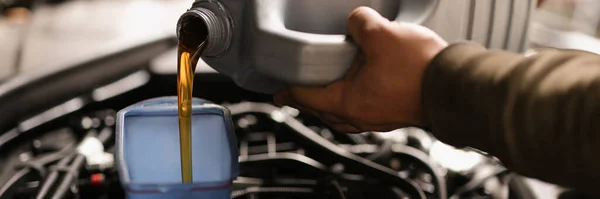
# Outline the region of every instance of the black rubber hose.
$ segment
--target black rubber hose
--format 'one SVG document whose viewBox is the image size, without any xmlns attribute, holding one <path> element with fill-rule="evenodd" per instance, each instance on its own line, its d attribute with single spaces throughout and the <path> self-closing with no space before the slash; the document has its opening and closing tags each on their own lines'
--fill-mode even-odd
<svg viewBox="0 0 600 199">
<path fill-rule="evenodd" d="M 5 184 L 0 187 L 0 199 L 4 198 L 6 193 L 21 179 L 34 170 L 32 170 L 32 166 L 36 167 L 44 167 L 48 164 L 59 160 L 64 158 L 72 153 L 73 144 L 69 144 L 59 151 L 51 153 L 35 159 L 28 161 L 28 164 L 17 165 L 22 168 L 13 175 Z M 45 169 L 41 170 L 38 169 L 38 175 L 42 177 L 46 176 L 46 172 Z"/>
<path fill-rule="evenodd" d="M 50 194 L 51 189 L 59 177 L 60 176 L 60 172 L 64 172 L 64 170 L 67 166 L 71 162 L 75 159 L 75 161 L 82 161 L 78 159 L 83 156 L 83 160 L 85 160 L 85 157 L 83 155 L 79 154 L 75 151 L 74 150 L 71 154 L 59 161 L 55 167 L 53 167 L 54 170 L 43 180 L 42 186 L 39 190 L 37 195 L 36 195 L 35 199 L 42 199 L 46 198 L 46 196 Z M 90 136 L 94 134 L 94 133 L 93 129 L 92 131 L 88 131 L 84 137 L 84 138 Z M 81 142 L 76 145 L 78 146 L 81 145 Z M 62 183 L 64 180 L 60 182 Z"/>
<path fill-rule="evenodd" d="M 35 170 L 38 174 L 41 178 L 42 177 L 46 176 L 46 168 L 45 170 L 46 165 L 56 161 L 58 161 L 73 153 L 73 144 L 69 144 L 59 151 L 51 153 L 47 155 L 42 156 L 17 165 L 17 169 L 25 168 L 29 168 Z"/>
<path fill-rule="evenodd" d="M 59 171 L 55 170 L 49 174 L 43 182 L 41 187 L 38 192 L 38 193 L 35 198 L 36 199 L 45 199 L 47 195 L 49 195 L 50 192 L 52 187 L 55 183 L 56 181 L 59 177 Z M 64 167 L 72 160 L 75 155 L 76 154 L 72 154 L 64 158 L 58 162 L 57 167 Z"/>
<path fill-rule="evenodd" d="M 107 143 L 112 137 L 114 133 L 112 129 L 113 128 L 108 127 L 104 127 L 98 134 L 98 135 L 97 139 L 102 142 L 102 143 L 106 145 Z"/>
<path fill-rule="evenodd" d="M 69 165 L 63 178 L 63 179 L 56 190 L 51 198 L 56 199 L 62 199 L 66 195 L 69 190 L 70 187 L 77 181 L 79 174 L 79 172 L 85 162 L 85 156 L 80 154 L 78 154 L 74 159 L 71 165 Z"/>
</svg>

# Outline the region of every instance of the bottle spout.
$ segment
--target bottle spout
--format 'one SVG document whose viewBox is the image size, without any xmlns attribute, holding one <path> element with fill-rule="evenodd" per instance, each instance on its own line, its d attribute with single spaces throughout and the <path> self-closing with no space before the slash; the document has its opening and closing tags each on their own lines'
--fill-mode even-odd
<svg viewBox="0 0 600 199">
<path fill-rule="evenodd" d="M 189 10 L 182 14 L 177 23 L 177 36 L 181 47 L 191 50 L 196 49 L 205 41 L 207 46 L 203 53 L 203 57 L 213 58 L 218 57 L 227 52 L 231 43 L 233 32 L 233 23 L 229 14 L 225 8 L 216 1 L 205 1 L 201 0 L 195 2 Z"/>
</svg>

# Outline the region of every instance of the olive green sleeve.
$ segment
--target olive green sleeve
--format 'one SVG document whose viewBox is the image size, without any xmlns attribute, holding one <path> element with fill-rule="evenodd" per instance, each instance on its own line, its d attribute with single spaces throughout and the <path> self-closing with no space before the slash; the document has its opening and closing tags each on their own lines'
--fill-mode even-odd
<svg viewBox="0 0 600 199">
<path fill-rule="evenodd" d="M 510 169 L 522 175 L 569 187 L 591 192 L 600 193 L 598 186 L 600 179 L 600 56 L 582 51 L 560 50 L 548 50 L 529 57 L 513 53 L 488 50 L 476 44 L 468 43 L 458 43 L 450 46 L 437 55 L 425 72 L 423 86 L 423 109 L 428 127 L 441 141 L 460 147 L 469 146 L 486 152 L 497 157 Z"/>
</svg>

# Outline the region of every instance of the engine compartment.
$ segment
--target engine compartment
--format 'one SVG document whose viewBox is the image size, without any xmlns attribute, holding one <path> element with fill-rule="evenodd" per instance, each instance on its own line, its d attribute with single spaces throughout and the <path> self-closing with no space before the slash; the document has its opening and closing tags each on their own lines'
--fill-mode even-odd
<svg viewBox="0 0 600 199">
<path fill-rule="evenodd" d="M 40 192 L 43 182 L 52 182 L 46 192 L 50 194 L 66 191 L 63 198 L 123 198 L 124 194 L 111 159 L 114 152 L 114 112 L 136 102 L 154 97 L 175 95 L 176 79 L 174 74 L 176 58 L 173 23 L 185 8 L 189 7 L 189 1 L 44 1 L 5 1 L 0 10 L 26 5 L 36 15 L 31 15 L 28 23 L 12 24 L 0 20 L 3 43 L 0 82 L 0 112 L 4 117 L 0 118 L 0 198 L 32 198 Z M 469 152 L 459 151 L 435 141 L 430 135 L 418 129 L 405 129 L 390 133 L 368 133 L 355 135 L 337 134 L 313 118 L 297 113 L 292 109 L 271 106 L 271 97 L 242 90 L 227 79 L 208 67 L 197 68 L 195 96 L 241 110 L 235 116 L 240 152 L 241 177 L 235 182 L 234 198 L 366 198 L 372 196 L 382 198 L 418 198 L 405 195 L 422 193 L 428 198 L 437 198 L 440 189 L 446 189 L 446 196 L 461 195 L 457 198 L 551 198 L 562 192 L 546 188 L 533 192 L 529 179 L 508 173 L 492 158 Z M 533 26 L 533 43 L 544 46 L 586 48 L 595 41 L 584 41 L 575 34 L 548 29 L 543 23 Z M 85 136 L 105 141 L 101 155 L 83 158 L 74 152 Z M 514 28 L 502 28 L 489 34 L 475 34 L 473 40 L 487 42 L 490 48 L 503 48 L 506 30 L 514 32 L 521 23 L 511 23 Z M 499 9 L 488 16 L 495 24 L 508 23 L 509 9 Z M 272 112 L 295 115 L 293 121 L 282 121 L 265 112 L 264 107 Z M 561 194 L 558 198 L 596 198 L 570 190 Z M 535 21 L 556 21 L 555 17 L 536 11 Z M 439 16 L 439 23 L 447 24 L 448 18 L 458 11 L 453 9 Z M 155 57 L 165 54 L 162 66 L 154 67 Z M 458 10 L 467 11 L 468 2 L 456 3 Z M 442 187 L 432 174 L 436 170 L 445 183 Z M 519 39 L 513 39 L 510 48 L 518 48 L 522 44 Z M 487 18 L 478 18 L 473 22 L 486 24 Z M 447 25 L 447 31 L 455 30 L 457 26 Z M 66 184 L 68 189 L 58 189 L 60 183 Z M 545 196 L 537 196 L 541 192 L 551 193 Z M 506 1 L 499 7 L 506 7 L 510 1 Z M 490 4 L 477 1 L 478 6 Z M 58 166 L 62 160 L 66 166 Z M 35 6 L 29 4 L 42 2 Z"/>
<path fill-rule="evenodd" d="M 439 142 L 427 132 L 419 129 L 401 129 L 395 132 L 381 133 L 344 134 L 333 132 L 315 118 L 305 115 L 290 107 L 278 107 L 271 104 L 271 96 L 245 91 L 220 74 L 208 72 L 196 74 L 194 96 L 220 104 L 230 109 L 233 117 L 240 155 L 239 160 L 240 176 L 233 184 L 232 198 L 453 198 L 531 198 L 530 191 L 520 177 L 510 173 L 494 159 L 472 152 L 456 150 Z M 116 111 L 136 102 L 154 97 L 175 95 L 176 77 L 169 73 L 158 73 L 145 69 L 133 73 L 111 84 L 93 89 L 20 123 L 17 127 L 0 136 L 0 185 L 0 198 L 60 198 L 125 198 L 114 164 L 114 128 Z M 82 155 L 80 148 L 85 137 L 93 137 L 102 142 L 105 152 L 90 157 Z M 454 164 L 463 164 L 462 168 L 446 161 L 454 156 Z"/>
</svg>

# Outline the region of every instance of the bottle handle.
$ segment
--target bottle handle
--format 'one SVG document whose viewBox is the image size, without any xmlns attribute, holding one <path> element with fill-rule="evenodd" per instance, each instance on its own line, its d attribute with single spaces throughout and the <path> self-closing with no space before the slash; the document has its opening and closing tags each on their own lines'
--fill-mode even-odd
<svg viewBox="0 0 600 199">
<path fill-rule="evenodd" d="M 253 0 L 256 22 L 255 48 L 257 49 L 256 54 L 255 66 L 259 72 L 278 80 L 301 85 L 324 85 L 332 82 L 342 77 L 350 66 L 358 50 L 357 46 L 346 35 L 336 34 L 331 35 L 302 32 L 286 28 L 283 15 L 285 0 L 279 0 L 267 1 L 263 0 Z M 421 23 L 433 11 L 438 0 L 400 0 L 401 6 L 395 21 L 405 21 L 415 23 Z"/>
</svg>

